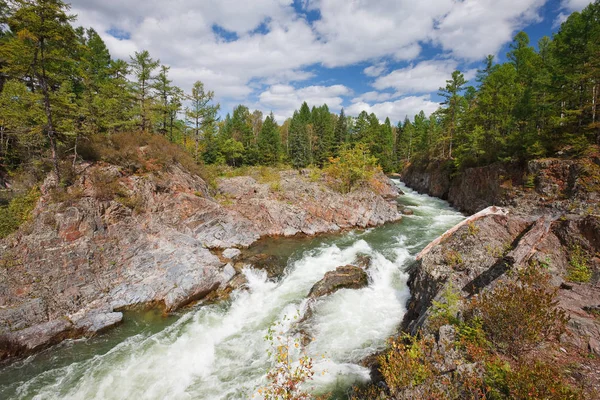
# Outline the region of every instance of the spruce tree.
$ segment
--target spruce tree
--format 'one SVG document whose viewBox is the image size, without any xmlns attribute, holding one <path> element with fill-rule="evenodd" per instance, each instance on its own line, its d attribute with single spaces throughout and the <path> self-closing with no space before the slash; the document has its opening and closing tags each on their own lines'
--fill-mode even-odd
<svg viewBox="0 0 600 400">
<path fill-rule="evenodd" d="M 279 161 L 280 151 L 280 143 L 279 128 L 275 120 L 273 113 L 271 113 L 265 120 L 258 135 L 258 148 L 260 156 L 260 163 L 266 165 L 274 165 Z"/>
</svg>

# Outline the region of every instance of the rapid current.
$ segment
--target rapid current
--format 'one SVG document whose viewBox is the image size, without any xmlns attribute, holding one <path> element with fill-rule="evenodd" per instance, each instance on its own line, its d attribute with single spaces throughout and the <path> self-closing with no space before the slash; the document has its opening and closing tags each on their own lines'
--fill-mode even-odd
<svg viewBox="0 0 600 400">
<path fill-rule="evenodd" d="M 369 370 L 358 363 L 365 357 L 385 348 L 387 338 L 395 333 L 403 317 L 409 295 L 406 268 L 413 262 L 416 254 L 432 240 L 464 218 L 443 201 L 415 192 L 396 181 L 404 194 L 398 201 L 414 211 L 414 215 L 404 217 L 401 222 L 363 231 L 355 231 L 313 238 L 267 239 L 258 243 L 252 250 L 280 256 L 287 263 L 284 275 L 276 281 L 268 280 L 264 271 L 245 269 L 249 289 L 236 291 L 227 302 L 188 309 L 168 318 L 162 318 L 155 312 L 128 314 L 123 325 L 93 339 L 69 341 L 0 369 L 0 399 L 129 399 L 241 399 L 260 398 L 257 389 L 266 384 L 266 373 L 273 362 L 268 353 L 271 344 L 265 338 L 268 328 L 279 322 L 276 333 L 286 337 L 296 332 L 295 318 L 302 317 L 307 305 L 306 295 L 314 284 L 328 271 L 355 261 L 358 255 L 369 255 L 372 260 L 368 287 L 357 290 L 342 290 L 316 301 L 306 325 L 312 340 L 305 350 L 314 360 L 314 378 L 306 386 L 314 393 L 333 392 L 336 398 L 344 399 L 349 386 L 369 380 Z"/>
</svg>

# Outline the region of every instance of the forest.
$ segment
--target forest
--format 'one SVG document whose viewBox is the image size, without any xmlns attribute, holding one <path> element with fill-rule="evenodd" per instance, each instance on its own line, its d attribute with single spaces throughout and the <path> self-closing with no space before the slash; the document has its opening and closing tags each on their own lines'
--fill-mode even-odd
<svg viewBox="0 0 600 400">
<path fill-rule="evenodd" d="M 334 113 L 325 105 L 311 107 L 306 102 L 280 126 L 272 113 L 266 116 L 243 105 L 234 108 L 232 113 L 220 118 L 220 106 L 214 101 L 215 93 L 198 81 L 190 88 L 178 88 L 169 77 L 169 67 L 146 51 L 135 52 L 128 60 L 113 59 L 100 35 L 91 28 L 78 27 L 68 4 L 60 0 L 0 0 L 0 176 L 28 170 L 41 177 L 53 170 L 60 180 L 61 163 L 73 164 L 85 157 L 85 145 L 91 141 L 110 141 L 113 134 L 146 132 L 164 137 L 187 150 L 198 163 L 235 166 L 288 164 L 296 168 L 326 165 L 342 151 L 360 144 L 376 158 L 384 172 L 400 171 L 407 163 L 450 159 L 457 170 L 502 161 L 518 161 L 560 154 L 579 156 L 593 143 L 600 144 L 598 106 L 600 87 L 600 1 L 594 2 L 581 12 L 574 12 L 552 37 L 543 37 L 534 48 L 525 32 L 515 35 L 505 63 L 496 63 L 493 56 L 488 56 L 474 81 L 468 82 L 460 71 L 455 71 L 439 91 L 442 101 L 438 110 L 428 117 L 424 112 L 396 123 L 385 116 L 362 112 L 357 117 Z"/>
</svg>

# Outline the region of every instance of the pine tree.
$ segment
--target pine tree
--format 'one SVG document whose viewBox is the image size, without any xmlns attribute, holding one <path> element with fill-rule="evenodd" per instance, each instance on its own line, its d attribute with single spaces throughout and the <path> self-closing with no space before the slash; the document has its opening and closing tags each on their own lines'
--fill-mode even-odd
<svg viewBox="0 0 600 400">
<path fill-rule="evenodd" d="M 71 49 L 76 48 L 77 40 L 75 32 L 70 23 L 75 17 L 68 14 L 70 6 L 60 0 L 38 0 L 34 1 L 20 0 L 10 0 L 9 5 L 13 11 L 8 17 L 6 21 L 10 29 L 15 35 L 1 47 L 0 58 L 7 59 L 7 65 L 5 69 L 10 75 L 27 76 L 31 90 L 40 90 L 42 97 L 46 120 L 44 129 L 49 141 L 53 167 L 58 183 L 60 178 L 58 147 L 58 134 L 55 124 L 55 111 L 53 101 L 53 92 L 69 79 L 75 63 Z"/>
<path fill-rule="evenodd" d="M 347 142 L 348 132 L 347 118 L 346 118 L 343 107 L 340 114 L 340 115 L 335 126 L 334 135 L 334 139 L 335 143 L 334 152 L 336 156 L 339 152 L 339 149 L 343 144 Z"/>
<path fill-rule="evenodd" d="M 136 80 L 133 84 L 133 88 L 137 99 L 139 110 L 140 127 L 142 131 L 146 131 L 151 128 L 150 123 L 150 115 L 152 96 L 152 90 L 153 84 L 156 79 L 153 73 L 160 64 L 160 60 L 155 60 L 151 58 L 147 49 L 140 52 L 135 52 L 130 61 L 131 68 Z"/>
<path fill-rule="evenodd" d="M 310 153 L 308 127 L 306 112 L 304 116 L 300 112 L 296 111 L 294 114 L 290 123 L 289 134 L 289 156 L 293 167 L 297 169 L 307 167 L 310 163 Z"/>
<path fill-rule="evenodd" d="M 158 131 L 163 135 L 167 134 L 172 105 L 170 101 L 175 91 L 175 87 L 171 85 L 173 80 L 168 79 L 168 74 L 170 67 L 162 65 L 158 74 L 152 87 L 157 93 L 158 101 L 155 107 L 155 111 L 157 112 L 160 123 L 160 127 Z"/>
<path fill-rule="evenodd" d="M 459 125 L 464 103 L 464 99 L 461 95 L 467 82 L 464 78 L 464 75 L 459 71 L 453 71 L 451 79 L 446 81 L 446 87 L 439 89 L 439 95 L 445 99 L 441 104 L 446 106 L 443 112 L 444 116 L 444 123 L 448 137 L 448 158 L 452 159 L 453 141 Z"/>
<path fill-rule="evenodd" d="M 200 142 L 202 138 L 202 132 L 207 129 L 211 129 L 211 125 L 215 124 L 217 120 L 217 113 L 220 108 L 219 104 L 213 105 L 212 103 L 214 96 L 214 91 L 205 92 L 204 85 L 201 81 L 196 81 L 193 86 L 191 92 L 188 98 L 191 104 L 185 111 L 188 126 L 192 129 L 195 146 L 195 157 L 198 159 L 200 155 Z"/>
<path fill-rule="evenodd" d="M 273 113 L 272 113 L 265 119 L 258 136 L 258 148 L 260 156 L 260 163 L 266 165 L 274 165 L 279 161 L 280 151 L 280 143 L 279 128 L 275 120 Z"/>
</svg>

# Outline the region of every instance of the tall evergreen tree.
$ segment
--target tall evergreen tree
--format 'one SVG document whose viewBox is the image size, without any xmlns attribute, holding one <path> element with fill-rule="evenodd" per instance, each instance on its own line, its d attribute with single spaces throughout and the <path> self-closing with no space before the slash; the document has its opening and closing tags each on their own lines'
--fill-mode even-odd
<svg viewBox="0 0 600 400">
<path fill-rule="evenodd" d="M 191 104 L 185 111 L 188 126 L 192 129 L 195 146 L 195 157 L 198 159 L 200 155 L 200 143 L 203 131 L 212 129 L 212 125 L 216 124 L 218 110 L 220 109 L 220 104 L 211 104 L 214 98 L 214 91 L 205 92 L 204 85 L 201 81 L 196 81 L 192 87 L 191 94 L 187 97 Z"/>
<path fill-rule="evenodd" d="M 448 138 L 448 157 L 452 159 L 452 154 L 454 137 L 458 128 L 464 104 L 464 99 L 461 94 L 467 82 L 460 71 L 453 71 L 451 79 L 446 81 L 446 86 L 439 89 L 439 95 L 445 99 L 441 104 L 446 106 L 443 111 L 444 117 L 444 123 Z"/>
<path fill-rule="evenodd" d="M 140 127 L 142 131 L 147 131 L 150 127 L 150 115 L 152 96 L 152 88 L 156 78 L 153 74 L 160 64 L 160 60 L 155 60 L 151 58 L 147 49 L 140 52 L 135 52 L 131 59 L 130 63 L 132 72 L 136 79 L 133 83 L 134 92 L 136 96 L 139 109 Z"/>
<path fill-rule="evenodd" d="M 260 162 L 265 165 L 274 165 L 279 161 L 280 151 L 280 143 L 279 128 L 275 120 L 273 113 L 272 113 L 265 119 L 258 136 L 258 148 L 260 156 Z"/>
<path fill-rule="evenodd" d="M 339 117 L 335 126 L 334 134 L 335 144 L 335 153 L 337 156 L 340 146 L 347 141 L 348 133 L 348 128 L 347 121 L 343 107 L 339 116 Z"/>
<path fill-rule="evenodd" d="M 60 180 L 58 145 L 58 133 L 55 126 L 54 91 L 69 79 L 75 63 L 72 51 L 77 46 L 77 38 L 74 30 L 70 23 L 75 17 L 69 14 L 70 6 L 60 0 L 10 0 L 9 4 L 13 11 L 9 15 L 6 21 L 11 31 L 15 34 L 12 39 L 3 45 L 0 51 L 0 59 L 7 59 L 7 65 L 4 70 L 10 75 L 27 76 L 32 90 L 40 90 L 42 97 L 46 119 L 44 131 L 49 140 L 53 169 L 58 181 Z"/>
</svg>

